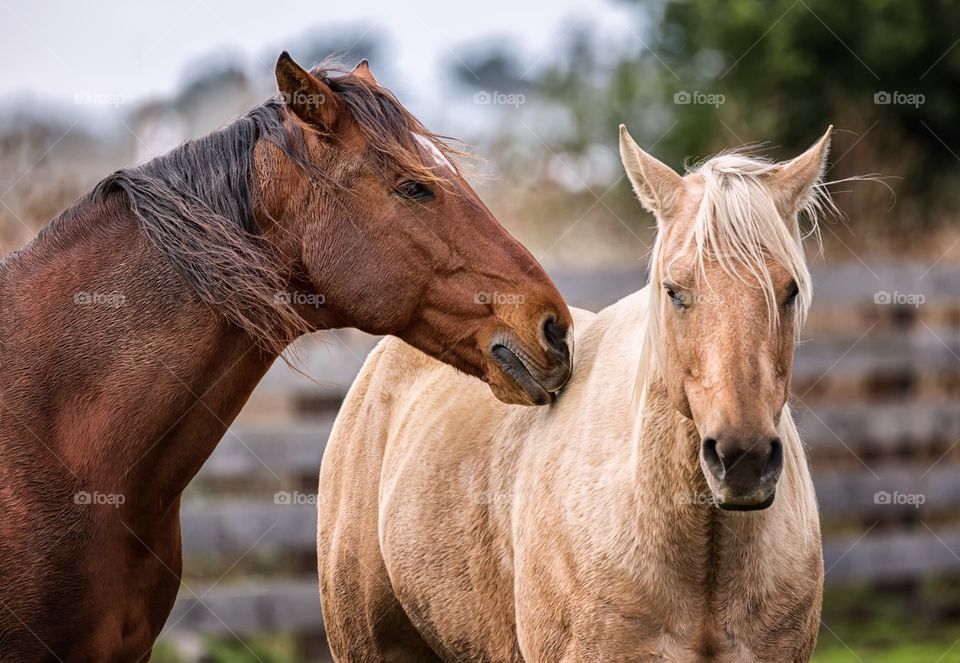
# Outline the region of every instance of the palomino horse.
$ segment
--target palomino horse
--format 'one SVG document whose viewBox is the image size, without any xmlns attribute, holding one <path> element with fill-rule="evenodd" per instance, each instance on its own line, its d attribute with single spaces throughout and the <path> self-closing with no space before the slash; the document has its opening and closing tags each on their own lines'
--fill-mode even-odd
<svg viewBox="0 0 960 663">
<path fill-rule="evenodd" d="M 398 341 L 383 341 L 367 361 L 340 413 L 320 471 L 319 568 L 324 620 L 337 661 L 762 661 L 780 663 L 808 660 L 818 633 L 823 571 L 817 509 L 805 455 L 787 405 L 795 335 L 810 302 L 811 284 L 798 229 L 798 211 L 816 212 L 828 199 L 817 197 L 830 134 L 793 162 L 774 164 L 732 152 L 713 158 L 684 178 L 642 151 L 622 128 L 620 153 L 641 203 L 656 214 L 659 226 L 647 287 L 597 314 L 576 310 L 575 376 L 553 404 L 540 410 L 507 407 L 488 397 L 479 387 Z"/>
<path fill-rule="evenodd" d="M 6 661 L 131 661 L 147 657 L 177 595 L 181 566 L 179 507 L 181 493 L 217 444 L 265 372 L 288 342 L 307 331 L 344 326 L 397 335 L 426 353 L 487 382 L 497 396 L 510 403 L 546 403 L 568 378 L 571 360 L 565 338 L 573 321 L 560 295 L 534 258 L 499 225 L 447 158 L 448 150 L 374 80 L 364 61 L 353 72 L 319 68 L 307 73 L 284 53 L 276 67 L 281 99 L 266 103 L 214 134 L 185 144 L 147 164 L 114 173 L 42 231 L 32 244 L 0 263 L 0 659 Z M 517 308 L 487 293 L 514 293 L 528 304 Z"/>
</svg>

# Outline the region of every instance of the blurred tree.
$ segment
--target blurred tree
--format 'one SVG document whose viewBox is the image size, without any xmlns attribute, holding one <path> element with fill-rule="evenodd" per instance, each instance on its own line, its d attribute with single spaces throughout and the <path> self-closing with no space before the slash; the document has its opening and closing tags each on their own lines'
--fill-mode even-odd
<svg viewBox="0 0 960 663">
<path fill-rule="evenodd" d="M 523 90 L 529 86 L 529 82 L 522 77 L 520 64 L 516 56 L 516 50 L 504 44 L 484 43 L 469 48 L 451 64 L 454 81 L 465 87 L 507 93 L 511 93 Z"/>
<path fill-rule="evenodd" d="M 881 0 L 619 0 L 636 11 L 634 44 L 610 58 L 613 47 L 598 32 L 584 27 L 560 45 L 547 66 L 531 78 L 530 94 L 566 110 L 574 130 L 552 136 L 551 149 L 580 155 L 594 145 L 615 145 L 617 124 L 624 121 L 645 145 L 656 144 L 657 155 L 676 166 L 689 157 L 703 157 L 730 146 L 760 143 L 778 148 L 770 156 L 787 157 L 807 147 L 831 124 L 837 126 L 830 179 L 874 173 L 897 177 L 897 209 L 888 214 L 891 199 L 882 186 L 856 186 L 855 201 L 840 201 L 853 222 L 887 222 L 895 230 L 952 219 L 960 194 L 955 182 L 960 170 L 960 87 L 960 3 L 943 0 L 915 3 Z"/>
<path fill-rule="evenodd" d="M 335 30 L 326 27 L 313 29 L 295 42 L 288 50 L 295 59 L 305 66 L 312 66 L 328 58 L 351 67 L 364 58 L 369 59 L 376 75 L 382 77 L 387 66 L 389 58 L 385 54 L 387 50 L 385 38 L 377 31 L 365 26 L 345 27 Z M 280 53 L 272 53 L 267 60 L 272 64 Z"/>
<path fill-rule="evenodd" d="M 678 75 L 662 78 L 674 92 L 695 90 L 724 95 L 725 101 L 719 108 L 694 103 L 677 114 L 678 126 L 669 143 L 681 152 L 696 152 L 716 142 L 716 136 L 728 136 L 727 127 L 745 140 L 771 140 L 795 151 L 806 146 L 829 122 L 862 133 L 870 130 L 882 161 L 910 166 L 902 175 L 932 177 L 941 169 L 956 170 L 960 148 L 960 97 L 954 93 L 960 86 L 960 49 L 956 49 L 960 4 L 944 0 L 910 4 L 893 0 L 784 0 L 752 1 L 687 0 L 666 3 L 655 49 Z"/>
</svg>

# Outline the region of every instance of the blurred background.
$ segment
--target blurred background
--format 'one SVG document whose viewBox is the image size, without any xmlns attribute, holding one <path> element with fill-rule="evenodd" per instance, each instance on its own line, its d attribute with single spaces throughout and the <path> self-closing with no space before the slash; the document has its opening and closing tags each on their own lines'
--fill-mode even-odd
<svg viewBox="0 0 960 663">
<path fill-rule="evenodd" d="M 486 0 L 480 7 L 437 1 L 399 3 L 377 0 L 342 3 L 181 0 L 150 4 L 105 0 L 94 3 L 0 0 L 0 152 L 0 252 L 9 253 L 112 170 L 152 158 L 188 138 L 209 132 L 273 95 L 273 63 L 284 48 L 305 65 L 333 56 L 350 66 L 367 56 L 375 73 L 432 131 L 459 138 L 478 156 L 471 179 L 495 214 L 545 264 L 572 305 L 598 309 L 641 287 L 655 223 L 633 199 L 618 159 L 617 126 L 625 122 L 641 146 L 679 170 L 723 149 L 746 145 L 775 160 L 797 155 L 833 124 L 836 128 L 828 180 L 876 174 L 881 181 L 843 182 L 830 187 L 844 215 L 822 223 L 822 250 L 809 239 L 816 293 L 811 319 L 798 352 L 793 399 L 810 452 L 823 519 L 827 589 L 817 661 L 960 661 L 960 100 L 960 4 L 940 0 L 914 4 L 887 0 L 535 0 Z M 276 365 L 189 490 L 183 508 L 185 563 L 181 596 L 154 654 L 157 661 L 327 661 L 316 587 L 314 544 L 316 475 L 328 431 L 340 401 L 375 338 L 347 332 L 302 341 L 300 357 L 308 379 Z"/>
</svg>

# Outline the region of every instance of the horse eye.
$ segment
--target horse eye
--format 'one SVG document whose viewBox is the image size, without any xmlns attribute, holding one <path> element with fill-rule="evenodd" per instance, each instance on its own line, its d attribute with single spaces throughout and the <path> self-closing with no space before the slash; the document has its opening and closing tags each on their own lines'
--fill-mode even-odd
<svg viewBox="0 0 960 663">
<path fill-rule="evenodd" d="M 799 289 L 798 285 L 794 281 L 791 285 L 788 291 L 787 297 L 785 301 L 785 306 L 791 306 L 795 303 L 799 293 Z"/>
<path fill-rule="evenodd" d="M 433 198 L 433 192 L 423 183 L 412 180 L 406 180 L 398 184 L 396 190 L 398 194 L 408 199 L 422 202 Z"/>
<path fill-rule="evenodd" d="M 685 308 L 687 305 L 686 299 L 682 293 L 677 292 L 675 288 L 671 285 L 664 284 L 665 291 L 673 304 L 681 308 Z"/>
</svg>

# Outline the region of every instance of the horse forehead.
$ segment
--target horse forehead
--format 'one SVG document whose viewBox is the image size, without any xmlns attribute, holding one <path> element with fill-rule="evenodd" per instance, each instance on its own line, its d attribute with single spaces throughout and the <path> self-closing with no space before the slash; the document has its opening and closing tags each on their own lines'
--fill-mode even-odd
<svg viewBox="0 0 960 663">
<path fill-rule="evenodd" d="M 682 287 L 701 287 L 718 288 L 729 291 L 755 290 L 759 284 L 755 281 L 755 274 L 746 266 L 737 264 L 736 259 L 732 258 L 725 267 L 717 258 L 705 257 L 701 262 L 692 250 L 684 250 L 664 257 L 664 277 Z M 767 255 L 763 261 L 772 285 L 775 290 L 785 289 L 794 276 L 789 269 L 771 256 Z M 729 271 L 732 265 L 734 272 Z"/>
<path fill-rule="evenodd" d="M 433 141 L 422 135 L 411 132 L 414 138 L 434 160 L 436 165 L 447 168 L 455 172 L 454 167 Z"/>
</svg>

